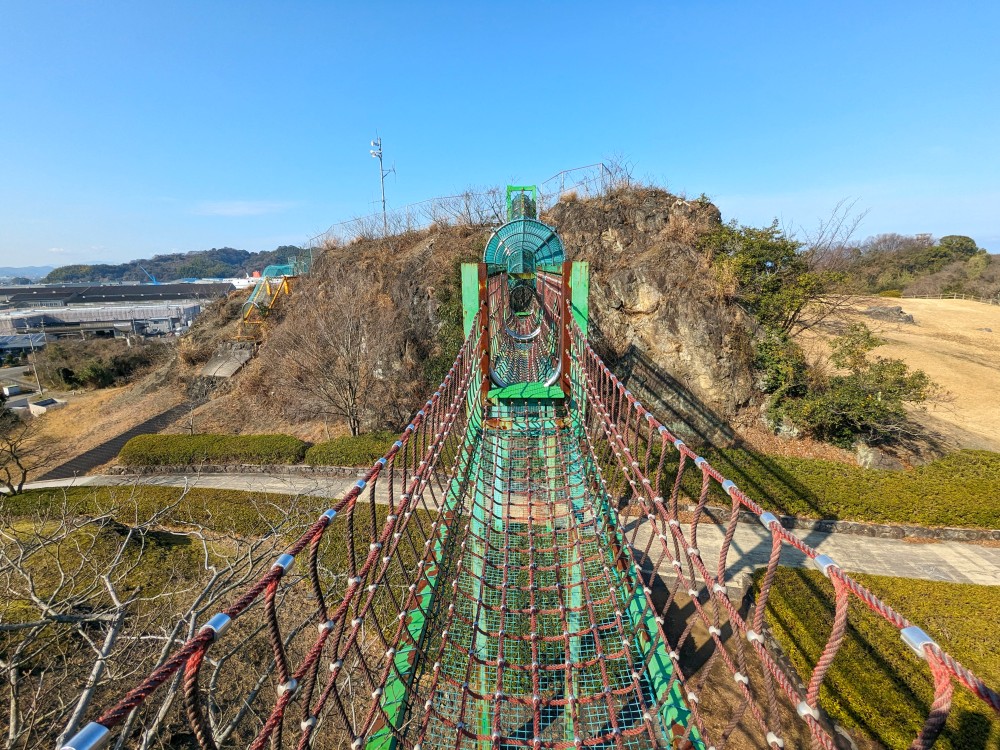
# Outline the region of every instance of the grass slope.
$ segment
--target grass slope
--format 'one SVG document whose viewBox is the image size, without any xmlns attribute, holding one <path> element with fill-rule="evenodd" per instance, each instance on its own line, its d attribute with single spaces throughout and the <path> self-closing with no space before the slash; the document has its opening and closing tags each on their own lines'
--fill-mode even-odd
<svg viewBox="0 0 1000 750">
<path fill-rule="evenodd" d="M 746 449 L 711 450 L 705 456 L 711 464 L 769 510 L 804 517 L 937 526 L 950 526 L 1000 529 L 1000 454 L 986 451 L 960 451 L 917 469 L 896 471 L 868 469 L 830 461 L 764 455 Z M 685 487 L 690 497 L 697 497 L 700 487 L 700 472 L 688 470 Z M 713 488 L 712 501 L 728 505 L 730 501 L 719 488 Z"/>
<path fill-rule="evenodd" d="M 821 690 L 820 705 L 859 739 L 865 738 L 887 748 L 907 748 L 924 724 L 933 696 L 932 681 L 927 666 L 901 641 L 898 631 L 857 601 L 851 600 L 848 632 Z M 976 672 L 988 685 L 1000 686 L 1000 588 L 859 575 L 853 576 L 927 632 L 964 665 Z M 802 678 L 807 682 L 832 627 L 834 608 L 832 586 L 818 571 L 779 568 L 766 615 L 770 627 Z M 963 687 L 956 686 L 952 711 L 945 729 L 935 746 L 936 750 L 977 750 L 1000 747 L 1000 717 Z"/>
</svg>

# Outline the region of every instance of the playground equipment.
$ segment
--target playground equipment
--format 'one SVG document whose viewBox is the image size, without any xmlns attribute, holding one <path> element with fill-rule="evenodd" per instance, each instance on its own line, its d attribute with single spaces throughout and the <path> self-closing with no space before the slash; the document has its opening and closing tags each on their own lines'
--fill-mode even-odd
<svg viewBox="0 0 1000 750">
<path fill-rule="evenodd" d="M 588 344 L 588 265 L 566 261 L 557 233 L 531 217 L 516 215 L 490 238 L 482 263 L 462 266 L 464 344 L 448 374 L 387 454 L 274 562 L 262 569 L 260 579 L 221 613 L 204 615 L 193 637 L 164 658 L 149 676 L 63 746 L 90 750 L 144 729 L 149 737 L 185 726 L 200 747 L 338 747 L 373 750 L 723 748 L 738 725 L 756 746 L 781 748 L 794 734 L 833 749 L 841 741 L 819 706 L 819 689 L 845 634 L 853 599 L 894 625 L 934 677 L 934 703 L 914 747 L 930 747 L 944 723 L 956 683 L 1000 711 L 1000 697 L 915 626 L 802 541 L 676 437 L 626 389 Z M 837 610 L 832 632 L 815 635 L 826 647 L 804 685 L 765 641 L 764 612 L 781 551 L 787 544 L 801 551 L 830 579 Z M 741 513 L 751 512 L 771 533 L 772 549 L 753 611 L 740 610 L 727 596 L 729 541 L 716 561 L 701 558 L 697 525 L 712 487 L 720 487 L 731 500 L 730 541 Z M 688 473 L 701 482 L 693 519 L 681 519 L 681 488 Z M 682 657 L 697 633 L 707 654 L 696 667 Z M 664 614 L 678 606 L 693 612 L 687 623 L 670 623 Z M 653 601 L 658 571 L 669 571 L 663 601 Z"/>
<path fill-rule="evenodd" d="M 309 272 L 311 265 L 311 256 L 291 256 L 288 264 L 270 265 L 263 270 L 260 279 L 255 285 L 241 309 L 241 320 L 236 340 L 259 340 L 260 330 L 269 314 L 279 302 L 280 298 L 291 293 L 292 287 L 297 277 Z"/>
</svg>

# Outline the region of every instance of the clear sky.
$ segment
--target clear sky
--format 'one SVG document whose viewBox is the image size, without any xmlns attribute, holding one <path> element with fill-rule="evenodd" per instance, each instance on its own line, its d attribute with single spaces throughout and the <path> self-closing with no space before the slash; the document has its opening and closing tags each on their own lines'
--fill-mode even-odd
<svg viewBox="0 0 1000 750">
<path fill-rule="evenodd" d="M 707 193 L 729 218 L 756 225 L 778 218 L 787 226 L 811 228 L 844 197 L 868 211 L 858 235 L 888 231 L 968 234 L 994 252 L 1000 252 L 1000 6 L 994 2 L 654 2 L 419 3 L 267 2 L 35 2 L 0 0 L 0 266 L 109 261 L 225 246 L 261 251 L 303 242 L 334 222 L 374 211 L 379 177 L 367 143 L 378 131 L 397 174 L 386 181 L 390 204 L 397 206 L 474 186 L 539 182 L 561 169 L 588 164 L 620 152 L 632 163 L 636 174 L 692 196 Z"/>
</svg>

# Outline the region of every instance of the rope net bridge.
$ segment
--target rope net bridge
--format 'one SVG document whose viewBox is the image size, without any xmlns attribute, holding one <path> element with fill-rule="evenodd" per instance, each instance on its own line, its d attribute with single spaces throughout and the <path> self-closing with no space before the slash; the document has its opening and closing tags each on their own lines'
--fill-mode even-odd
<svg viewBox="0 0 1000 750">
<path fill-rule="evenodd" d="M 462 268 L 466 339 L 449 373 L 389 452 L 275 561 L 263 564 L 260 579 L 221 613 L 204 613 L 192 639 L 162 659 L 150 675 L 66 742 L 63 747 L 346 748 L 353 750 L 488 750 L 594 748 L 606 749 L 844 746 L 819 706 L 820 687 L 845 635 L 853 598 L 896 627 L 933 676 L 934 701 L 913 748 L 930 747 L 947 719 L 954 688 L 971 691 L 1000 713 L 1000 697 L 919 629 L 795 536 L 671 433 L 619 381 L 588 344 L 587 264 L 567 262 L 554 230 L 522 214 L 495 232 L 482 262 Z M 788 544 L 805 553 L 829 579 L 835 594 L 835 622 L 811 675 L 801 681 L 767 639 L 764 614 L 782 549 Z M 754 513 L 771 534 L 771 554 L 752 607 L 731 603 L 726 588 L 730 547 L 741 511 Z M 704 559 L 698 549 L 698 523 L 714 485 L 731 499 L 731 513 L 719 558 Z M 680 520 L 681 487 L 689 473 L 701 484 L 693 519 Z M 711 653 L 698 665 L 687 664 L 682 655 L 697 639 Z M 680 623 L 663 616 L 682 605 L 694 614 Z M 343 571 L 328 563 L 332 554 L 343 560 Z"/>
</svg>

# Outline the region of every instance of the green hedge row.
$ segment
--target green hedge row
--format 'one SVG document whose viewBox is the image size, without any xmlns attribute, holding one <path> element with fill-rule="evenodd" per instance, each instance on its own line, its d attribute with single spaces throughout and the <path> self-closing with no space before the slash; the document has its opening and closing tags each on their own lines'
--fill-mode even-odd
<svg viewBox="0 0 1000 750">
<path fill-rule="evenodd" d="M 129 440 L 122 449 L 118 459 L 120 463 L 129 466 L 185 465 L 238 463 L 253 464 L 295 464 L 303 461 L 308 444 L 297 438 L 286 435 L 226 435 L 201 434 L 197 435 L 141 435 Z"/>
<path fill-rule="evenodd" d="M 908 748 L 925 721 L 933 698 L 933 684 L 927 664 L 915 656 L 899 637 L 899 631 L 855 599 L 851 599 L 847 634 L 820 690 L 820 706 L 847 728 L 862 747 Z M 989 613 L 1000 612 L 1000 587 L 851 574 L 858 581 L 921 627 L 944 648 L 991 686 L 1000 682 L 1000 629 L 989 626 Z M 833 625 L 834 601 L 831 583 L 816 571 L 779 568 L 767 607 L 767 623 L 802 679 L 807 683 Z M 956 684 L 953 706 L 946 727 L 934 747 L 938 750 L 977 750 L 1000 747 L 1000 719 L 986 704 Z"/>
<path fill-rule="evenodd" d="M 369 467 L 378 459 L 386 454 L 399 436 L 387 430 L 355 436 L 344 436 L 311 446 L 305 454 L 305 463 L 315 466 L 336 466 Z"/>
</svg>

